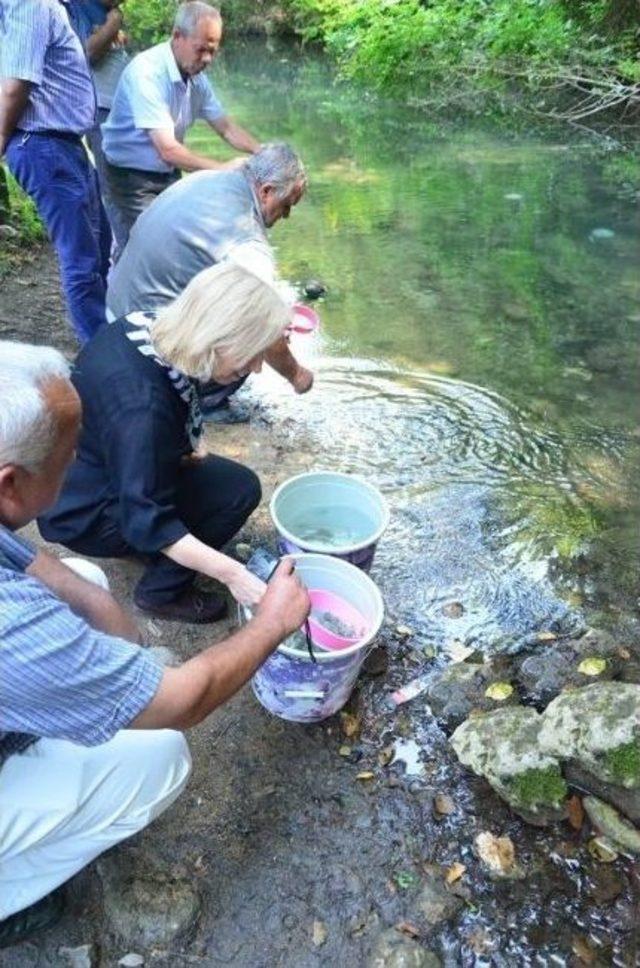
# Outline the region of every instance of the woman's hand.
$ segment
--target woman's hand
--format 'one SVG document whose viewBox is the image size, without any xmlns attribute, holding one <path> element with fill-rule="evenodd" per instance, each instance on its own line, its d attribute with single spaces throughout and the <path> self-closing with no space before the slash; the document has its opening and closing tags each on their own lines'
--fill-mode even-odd
<svg viewBox="0 0 640 968">
<path fill-rule="evenodd" d="M 247 570 L 244 566 L 237 564 L 237 568 L 235 568 L 225 583 L 226 583 L 233 596 L 241 605 L 254 606 L 258 604 L 262 598 L 267 588 L 266 584 L 260 579 Z"/>
</svg>

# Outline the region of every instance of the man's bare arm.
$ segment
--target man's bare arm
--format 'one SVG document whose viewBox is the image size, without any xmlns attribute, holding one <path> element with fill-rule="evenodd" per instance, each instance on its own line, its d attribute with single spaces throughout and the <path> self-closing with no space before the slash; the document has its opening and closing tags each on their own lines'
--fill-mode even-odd
<svg viewBox="0 0 640 968">
<path fill-rule="evenodd" d="M 240 167 L 244 162 L 244 158 L 235 158 L 228 162 L 221 162 L 200 154 L 193 152 L 180 143 L 171 132 L 163 130 L 151 130 L 149 134 L 158 153 L 164 162 L 176 168 L 187 171 L 208 170 L 222 170 Z"/>
<path fill-rule="evenodd" d="M 134 721 L 129 728 L 150 729 L 167 728 L 184 729 L 194 726 L 227 700 L 244 685 L 284 638 L 302 625 L 309 612 L 310 606 L 308 595 L 295 576 L 292 563 L 286 559 L 280 565 L 272 579 L 253 619 L 236 633 L 186 662 L 178 668 L 166 668 L 155 696 L 147 708 Z"/>
<path fill-rule="evenodd" d="M 94 30 L 87 40 L 86 45 L 86 53 L 89 61 L 92 65 L 98 63 L 111 48 L 121 29 L 123 24 L 123 19 L 121 11 L 117 8 L 112 8 L 108 13 L 105 22 Z"/>
<path fill-rule="evenodd" d="M 4 155 L 8 141 L 14 132 L 19 120 L 27 106 L 31 87 L 30 82 L 14 78 L 2 79 L 0 87 L 0 158 Z"/>
<path fill-rule="evenodd" d="M 260 143 L 247 131 L 235 122 L 229 116 L 225 116 L 210 124 L 214 129 L 230 146 L 239 151 L 243 151 L 249 153 L 256 153 L 261 147 Z"/>
<path fill-rule="evenodd" d="M 27 574 L 40 580 L 58 597 L 67 603 L 73 611 L 95 629 L 136 643 L 140 642 L 140 632 L 134 619 L 118 604 L 110 593 L 78 575 L 61 561 L 40 549 L 32 563 L 26 570 Z"/>
<path fill-rule="evenodd" d="M 313 372 L 300 365 L 289 348 L 286 338 L 282 337 L 268 349 L 265 355 L 266 362 L 282 376 L 289 381 L 298 394 L 306 393 L 313 385 Z"/>
</svg>

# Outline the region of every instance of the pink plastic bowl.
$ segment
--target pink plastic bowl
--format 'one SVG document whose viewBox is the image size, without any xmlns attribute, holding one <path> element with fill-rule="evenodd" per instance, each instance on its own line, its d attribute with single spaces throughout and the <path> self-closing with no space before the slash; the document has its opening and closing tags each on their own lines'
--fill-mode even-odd
<svg viewBox="0 0 640 968">
<path fill-rule="evenodd" d="M 312 607 L 308 622 L 313 643 L 321 647 L 331 650 L 339 650 L 352 646 L 363 638 L 368 633 L 368 623 L 362 614 L 355 608 L 339 596 L 331 592 L 317 589 L 310 589 L 308 592 Z M 356 630 L 356 635 L 352 637 L 341 636 L 322 625 L 315 616 L 326 611 Z"/>
<path fill-rule="evenodd" d="M 314 332 L 319 327 L 320 321 L 318 314 L 311 308 L 301 303 L 295 303 L 292 308 L 292 313 L 291 322 L 287 328 L 290 331 L 305 334 Z"/>
</svg>

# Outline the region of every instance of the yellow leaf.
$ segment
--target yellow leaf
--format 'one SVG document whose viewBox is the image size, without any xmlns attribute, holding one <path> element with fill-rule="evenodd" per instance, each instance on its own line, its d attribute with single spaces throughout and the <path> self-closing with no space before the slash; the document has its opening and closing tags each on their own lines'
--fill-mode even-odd
<svg viewBox="0 0 640 968">
<path fill-rule="evenodd" d="M 448 885 L 454 883 L 462 877 L 466 870 L 466 866 L 456 861 L 447 871 L 445 875 L 445 881 Z"/>
<path fill-rule="evenodd" d="M 356 774 L 356 779 L 360 781 L 368 781 L 373 779 L 376 775 L 371 771 L 364 771 Z"/>
</svg>

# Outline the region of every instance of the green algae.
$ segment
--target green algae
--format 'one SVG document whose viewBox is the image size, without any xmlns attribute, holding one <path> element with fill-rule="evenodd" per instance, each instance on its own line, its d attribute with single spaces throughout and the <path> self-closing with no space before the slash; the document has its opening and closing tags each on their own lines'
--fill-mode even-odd
<svg viewBox="0 0 640 968">
<path fill-rule="evenodd" d="M 640 743 L 637 739 L 621 745 L 604 753 L 602 757 L 603 764 L 608 772 L 612 782 L 627 787 L 636 787 L 640 785 Z"/>
<path fill-rule="evenodd" d="M 523 807 L 534 809 L 539 806 L 559 806 L 566 797 L 568 791 L 567 786 L 558 766 L 551 765 L 545 768 L 533 768 L 508 778 L 504 784 L 512 799 Z"/>
</svg>

